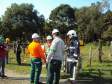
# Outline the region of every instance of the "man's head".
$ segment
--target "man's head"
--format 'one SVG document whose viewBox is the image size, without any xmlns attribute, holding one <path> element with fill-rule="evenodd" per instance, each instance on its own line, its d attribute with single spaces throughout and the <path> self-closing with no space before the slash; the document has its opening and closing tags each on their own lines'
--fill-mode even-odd
<svg viewBox="0 0 112 84">
<path fill-rule="evenodd" d="M 59 35 L 59 30 L 57 29 L 53 29 L 52 33 L 53 37 L 54 37 L 58 35 Z"/>
<path fill-rule="evenodd" d="M 52 36 L 48 35 L 46 38 L 46 40 L 52 40 Z"/>
<path fill-rule="evenodd" d="M 32 35 L 32 39 L 35 41 L 38 41 L 40 37 L 37 33 L 33 33 Z"/>
<path fill-rule="evenodd" d="M 10 38 L 6 38 L 5 41 L 6 43 L 10 43 Z"/>
<path fill-rule="evenodd" d="M 52 40 L 52 36 L 48 35 L 46 38 L 47 42 L 50 42 L 51 44 Z"/>
<path fill-rule="evenodd" d="M 69 38 L 76 37 L 77 37 L 76 31 L 72 30 L 69 30 L 67 34 L 68 37 L 69 35 Z"/>
</svg>

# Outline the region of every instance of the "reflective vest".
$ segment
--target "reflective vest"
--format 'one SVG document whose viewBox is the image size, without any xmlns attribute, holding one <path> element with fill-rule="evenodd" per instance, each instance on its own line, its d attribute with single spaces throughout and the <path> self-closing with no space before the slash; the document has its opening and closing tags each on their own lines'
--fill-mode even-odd
<svg viewBox="0 0 112 84">
<path fill-rule="evenodd" d="M 28 49 L 29 52 L 31 57 L 34 58 L 41 58 L 45 60 L 46 60 L 45 55 L 43 51 L 40 43 L 39 42 L 35 42 L 33 41 L 29 44 Z"/>
</svg>

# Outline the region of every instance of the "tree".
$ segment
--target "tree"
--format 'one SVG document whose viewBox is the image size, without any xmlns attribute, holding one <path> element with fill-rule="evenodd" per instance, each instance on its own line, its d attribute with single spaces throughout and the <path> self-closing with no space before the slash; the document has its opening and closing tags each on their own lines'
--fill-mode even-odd
<svg viewBox="0 0 112 84">
<path fill-rule="evenodd" d="M 82 39 L 84 39 L 89 42 L 95 40 L 97 40 L 98 39 L 100 34 L 99 35 L 99 30 L 100 32 L 104 22 L 103 17 L 103 16 L 99 10 L 99 7 L 100 3 L 98 2 L 99 3 L 94 4 L 96 3 L 92 3 L 90 7 L 83 7 L 79 9 L 76 9 L 75 14 L 78 26 L 78 28 L 79 34 Z"/>
<path fill-rule="evenodd" d="M 112 25 L 108 27 L 107 31 L 103 32 L 103 38 L 107 40 L 110 40 L 111 42 L 112 36 Z"/>
<path fill-rule="evenodd" d="M 68 30 L 73 29 L 75 28 L 76 24 L 74 23 L 76 23 L 75 19 L 74 10 L 73 8 L 66 4 L 61 4 L 61 5 L 57 7 L 53 10 L 52 9 L 49 19 L 51 20 L 50 24 L 51 23 L 52 28 L 59 28 L 59 30 L 64 30 L 60 32 L 63 34 L 65 34 Z"/>
<path fill-rule="evenodd" d="M 3 29 L 5 33 L 6 36 L 9 36 L 13 38 L 14 39 L 24 37 L 25 39 L 25 37 L 27 38 L 31 36 L 28 36 L 32 34 L 30 33 L 37 32 L 42 32 L 39 30 L 43 27 L 40 25 L 42 22 L 40 22 L 44 20 L 40 20 L 40 16 L 39 16 L 37 11 L 33 9 L 33 5 L 31 4 L 19 4 L 21 5 L 16 4 L 12 4 L 5 12 L 4 16 L 1 18 L 3 18 L 3 22 L 2 26 L 3 24 Z"/>
<path fill-rule="evenodd" d="M 112 38 L 112 13 L 109 9 L 104 16 L 104 25 L 102 29 L 102 38 L 105 40 L 111 40 Z"/>
<path fill-rule="evenodd" d="M 2 30 L 2 22 L 0 17 L 0 33 Z"/>
</svg>

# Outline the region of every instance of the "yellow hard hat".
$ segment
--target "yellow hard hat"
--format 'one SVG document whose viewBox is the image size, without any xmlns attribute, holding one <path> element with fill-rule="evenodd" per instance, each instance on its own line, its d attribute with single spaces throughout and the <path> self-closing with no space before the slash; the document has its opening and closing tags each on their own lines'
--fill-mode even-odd
<svg viewBox="0 0 112 84">
<path fill-rule="evenodd" d="M 6 43 L 9 43 L 10 42 L 10 38 L 6 38 Z"/>
</svg>

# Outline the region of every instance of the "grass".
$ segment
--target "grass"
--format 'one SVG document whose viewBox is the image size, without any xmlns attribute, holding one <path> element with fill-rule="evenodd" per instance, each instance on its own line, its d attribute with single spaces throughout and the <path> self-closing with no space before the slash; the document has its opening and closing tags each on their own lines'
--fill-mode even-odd
<svg viewBox="0 0 112 84">
<path fill-rule="evenodd" d="M 7 68 L 10 70 L 12 70 L 18 73 L 29 74 L 30 72 L 31 67 L 30 64 L 30 58 L 29 54 L 24 54 L 24 52 L 21 53 L 21 59 L 22 65 L 18 65 L 16 61 L 16 58 L 15 54 L 13 50 L 10 50 L 9 53 L 9 64 L 6 65 L 6 69 Z M 44 68 L 42 68 L 42 73 L 45 74 L 46 73 L 46 69 Z M 43 67 L 45 67 L 44 65 Z"/>
<path fill-rule="evenodd" d="M 96 77 L 94 78 L 110 79 L 112 78 L 112 58 L 110 55 L 109 57 L 110 49 L 109 51 L 109 46 L 103 46 L 103 58 L 102 56 L 103 62 L 101 63 L 99 62 L 98 57 L 98 46 L 91 43 L 89 44 L 88 44 L 84 46 L 81 47 L 81 51 L 82 65 L 82 72 L 81 70 L 79 78 L 83 78 L 85 77 L 92 78 Z M 21 66 L 17 65 L 15 57 L 16 57 L 13 51 L 11 50 L 10 49 L 9 56 L 9 64 L 6 65 L 6 69 L 7 68 L 16 72 L 25 74 L 29 74 L 30 72 L 30 60 L 29 55 L 25 55 L 22 51 L 21 57 L 22 61 L 22 65 Z M 90 55 L 90 47 L 92 51 L 92 57 L 91 68 L 90 66 L 89 53 Z M 46 69 L 44 65 L 43 67 L 42 74 L 46 74 Z M 65 74 L 63 73 L 62 73 L 63 75 Z"/>
<path fill-rule="evenodd" d="M 86 78 L 87 76 L 92 77 L 96 77 L 106 79 L 106 78 L 111 79 L 112 77 L 112 58 L 110 55 L 109 57 L 110 49 L 109 51 L 110 47 L 108 46 L 103 46 L 103 57 L 102 55 L 103 62 L 101 63 L 99 62 L 98 57 L 98 46 L 93 44 L 87 44 L 87 45 L 81 48 L 81 53 L 82 57 L 81 55 L 82 59 L 82 69 L 83 69 L 81 73 L 82 76 L 83 74 Z M 90 62 L 89 55 L 90 51 L 92 54 L 92 58 L 91 65 L 90 67 Z M 91 51 L 90 49 L 91 47 Z"/>
</svg>

